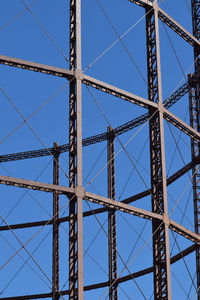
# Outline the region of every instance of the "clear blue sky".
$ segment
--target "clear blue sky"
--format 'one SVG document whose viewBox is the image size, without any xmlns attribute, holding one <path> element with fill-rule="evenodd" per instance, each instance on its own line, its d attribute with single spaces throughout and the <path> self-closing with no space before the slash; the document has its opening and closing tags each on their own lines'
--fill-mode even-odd
<svg viewBox="0 0 200 300">
<path fill-rule="evenodd" d="M 120 41 L 113 44 L 118 38 L 96 0 L 87 0 L 82 3 L 82 68 L 89 75 L 147 98 L 145 34 L 145 25 L 144 10 L 126 0 L 99 0 L 115 30 L 120 36 L 129 30 L 123 39 L 129 56 Z M 68 142 L 68 82 L 63 79 L 7 67 L 1 65 L 1 86 L 7 97 L 1 92 L 0 142 L 1 154 L 52 147 L 53 143 L 57 142 L 61 145 Z M 23 3 L 19 0 L 1 0 L 0 19 L 0 54 L 56 66 L 68 68 L 69 15 L 69 0 L 25 0 L 33 15 L 24 9 Z M 23 262 L 29 257 L 25 251 L 21 251 L 12 258 L 13 253 L 21 246 L 12 232 L 0 233 L 1 273 L 0 290 L 2 297 L 33 293 L 49 292 L 51 284 L 51 227 L 40 228 L 14 231 L 22 243 L 27 243 L 27 250 L 31 253 L 36 249 L 33 256 L 40 268 L 30 259 L 20 271 Z M 149 166 L 148 123 L 119 137 L 130 154 L 131 162 L 119 143 L 116 139 L 116 199 L 120 200 L 150 187 Z M 114 128 L 143 114 L 146 110 L 95 90 L 83 87 L 83 138 L 106 131 L 109 124 Z M 119 233 L 117 238 L 119 255 L 126 261 L 131 256 L 127 264 L 129 269 L 124 269 L 123 263 L 118 257 L 119 273 L 122 276 L 152 265 L 151 248 L 151 222 L 131 216 L 117 213 L 117 222 Z M 193 71 L 193 56 L 192 48 L 178 36 L 160 23 L 161 58 L 163 84 L 163 100 L 168 97 L 187 80 L 187 74 Z M 44 193 L 0 186 L 1 194 L 1 204 L 0 215 L 10 224 L 51 218 L 52 212 L 52 196 Z M 85 276 L 84 280 L 86 285 L 107 280 L 107 237 L 102 229 L 91 246 L 91 244 L 102 223 L 106 229 L 107 214 L 97 215 L 99 223 L 93 216 L 84 220 L 84 250 L 90 249 L 84 258 Z M 84 148 L 83 153 L 84 179 L 87 190 L 107 196 L 106 173 L 106 142 Z M 188 228 L 193 229 L 191 186 L 188 174 L 168 188 L 170 217 Z M 52 157 L 45 158 L 1 164 L 1 175 L 7 175 L 52 183 Z M 179 131 L 165 124 L 166 150 L 166 167 L 168 176 L 172 174 L 190 160 L 190 140 L 182 134 L 176 148 L 176 142 L 179 138 Z M 195 299 L 195 291 L 191 278 L 195 278 L 195 260 L 193 254 L 172 266 L 172 281 L 173 299 Z M 119 299 L 152 299 L 152 274 L 121 285 L 119 289 Z M 163 0 L 160 6 L 191 33 L 191 14 L 188 0 L 177 1 Z M 68 258 L 67 224 L 63 224 L 60 229 L 61 243 L 60 287 L 67 288 Z M 188 100 L 187 95 L 170 110 L 188 123 Z M 174 244 L 174 236 L 170 235 L 172 256 L 191 244 L 180 236 Z M 107 299 L 108 288 L 85 293 L 85 300 Z M 9 102 L 8 96 L 26 119 L 34 112 L 28 121 L 29 125 L 23 124 L 20 116 Z M 66 152 L 61 157 L 60 166 L 68 174 L 68 156 Z M 134 204 L 139 207 L 150 209 L 150 196 Z M 61 196 L 61 215 L 67 215 L 68 200 Z M 62 170 L 59 178 L 62 185 L 68 185 L 68 180 Z M 15 209 L 7 216 L 16 203 Z M 89 210 L 86 202 L 84 209 Z M 183 216 L 185 209 L 188 216 Z M 87 184 L 91 179 L 93 184 Z M 137 170 L 132 166 L 136 164 Z M 92 208 L 98 207 L 90 204 Z M 101 107 L 101 112 L 96 103 Z"/>
</svg>

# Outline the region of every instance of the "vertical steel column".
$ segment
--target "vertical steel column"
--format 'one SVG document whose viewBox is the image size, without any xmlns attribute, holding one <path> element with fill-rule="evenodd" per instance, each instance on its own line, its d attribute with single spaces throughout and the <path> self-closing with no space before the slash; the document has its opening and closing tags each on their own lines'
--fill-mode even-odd
<svg viewBox="0 0 200 300">
<path fill-rule="evenodd" d="M 149 122 L 150 124 L 150 149 L 151 171 L 152 204 L 152 211 L 159 214 L 167 215 L 167 197 L 166 180 L 165 161 L 164 138 L 163 115 L 161 110 L 162 104 L 161 76 L 160 61 L 160 56 L 159 33 L 158 22 L 157 1 L 152 1 L 154 4 L 153 8 L 146 8 L 146 24 L 147 46 L 147 57 L 148 79 L 148 94 L 149 100 L 160 104 L 160 108 L 157 112 L 150 109 L 149 111 L 151 118 Z M 153 239 L 153 254 L 154 276 L 154 300 L 171 299 L 170 267 L 169 235 L 169 231 L 167 223 L 163 223 L 155 220 L 152 221 Z"/>
<path fill-rule="evenodd" d="M 70 69 L 75 71 L 75 78 L 70 82 L 69 111 L 69 181 L 70 187 L 76 187 L 77 194 L 69 199 L 69 274 L 69 300 L 83 300 L 83 238 L 82 227 L 83 223 L 82 200 L 83 195 L 82 188 L 82 84 L 78 75 L 81 71 L 81 0 L 70 0 Z"/>
<path fill-rule="evenodd" d="M 117 278 L 117 261 L 116 228 L 116 217 L 115 210 L 111 209 L 108 212 L 108 246 L 109 268 L 109 300 L 116 300 L 118 299 L 118 295 L 117 286 L 115 283 Z M 115 135 L 113 129 L 109 126 L 107 130 L 108 135 L 107 154 L 108 168 L 107 173 L 108 171 L 108 198 L 115 200 L 115 171 L 114 148 L 114 141 Z"/>
<path fill-rule="evenodd" d="M 189 82 L 190 86 L 189 95 L 190 120 L 190 125 L 194 128 L 200 133 L 200 83 L 199 79 L 200 65 L 200 56 L 199 58 L 200 52 L 199 47 L 195 46 L 194 49 L 194 62 L 195 70 L 193 78 L 189 77 Z M 200 235 L 200 165 L 196 165 L 192 170 L 193 178 L 193 190 L 194 208 L 194 212 L 195 232 Z M 192 15 L 193 35 L 200 41 L 200 0 L 191 0 Z M 197 288 L 198 294 L 197 299 L 200 300 L 200 247 L 198 247 L 196 251 L 196 264 L 197 284 Z M 191 140 L 191 145 L 192 159 L 196 156 L 200 155 L 200 146 L 197 141 Z"/>
<path fill-rule="evenodd" d="M 59 298 L 59 293 L 58 295 L 59 287 L 59 226 L 58 222 L 59 216 L 59 194 L 55 192 L 53 194 L 53 250 L 52 271 L 52 299 L 54 300 L 58 300 Z M 54 147 L 53 172 L 53 184 L 59 185 L 59 152 L 57 143 L 54 143 Z"/>
</svg>

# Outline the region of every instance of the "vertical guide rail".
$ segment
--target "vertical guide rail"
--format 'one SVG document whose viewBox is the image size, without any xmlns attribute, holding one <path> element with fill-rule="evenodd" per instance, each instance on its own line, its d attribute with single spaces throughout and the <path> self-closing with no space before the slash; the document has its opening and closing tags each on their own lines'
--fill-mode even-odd
<svg viewBox="0 0 200 300">
<path fill-rule="evenodd" d="M 115 283 L 117 278 L 117 256 L 116 233 L 116 215 L 115 210 L 111 209 L 108 212 L 108 246 L 109 268 L 109 300 L 116 300 L 118 299 L 118 295 L 117 286 Z M 114 148 L 114 141 L 115 135 L 113 129 L 109 126 L 107 130 L 108 134 L 107 154 L 108 166 L 108 170 L 107 168 L 108 176 L 108 198 L 115 200 L 115 171 Z"/>
<path fill-rule="evenodd" d="M 82 230 L 83 223 L 82 200 L 83 196 L 82 181 L 82 84 L 78 75 L 81 71 L 81 0 L 70 0 L 70 69 L 75 71 L 75 75 L 74 79 L 70 81 L 69 86 L 70 90 L 69 101 L 69 183 L 70 187 L 76 187 L 76 195 L 75 195 L 69 199 L 69 300 L 83 300 L 83 234 Z"/>
<path fill-rule="evenodd" d="M 59 289 L 59 226 L 58 222 L 59 216 L 59 194 L 55 192 L 53 194 L 53 251 L 52 272 L 52 299 L 54 300 L 58 300 L 59 298 L 59 293 L 58 295 Z M 57 143 L 54 143 L 53 170 L 53 184 L 58 185 L 59 185 L 59 152 Z"/>
<path fill-rule="evenodd" d="M 167 215 L 167 197 L 166 178 L 165 161 L 164 138 L 163 115 L 160 108 L 157 112 L 151 109 L 149 110 L 150 116 L 154 115 L 150 120 L 149 131 L 150 129 L 150 152 L 151 174 L 152 202 L 152 211 L 162 215 Z M 163 223 L 159 221 L 153 220 L 152 222 L 153 238 L 153 254 L 154 276 L 154 300 L 171 299 L 170 267 L 169 235 L 169 231 L 167 222 Z M 146 8 L 146 25 L 147 47 L 147 57 L 148 79 L 148 96 L 151 101 L 159 103 L 162 108 L 161 71 L 160 66 L 160 56 L 159 33 L 158 22 L 157 1 L 154 1 L 154 9 L 150 8 Z"/>
<path fill-rule="evenodd" d="M 200 51 L 199 47 L 195 46 L 194 49 L 194 56 L 195 76 L 194 81 L 189 75 L 189 87 L 190 85 L 189 94 L 190 121 L 190 125 L 200 133 L 200 83 L 199 79 L 200 65 Z M 199 164 L 192 168 L 193 182 L 193 190 L 194 208 L 194 212 L 195 232 L 200 235 L 200 169 L 199 171 L 200 166 Z M 193 34 L 199 41 L 200 39 L 200 0 L 191 0 L 192 16 Z M 197 284 L 197 288 L 198 294 L 197 299 L 200 300 L 200 247 L 198 247 L 196 251 L 196 264 Z M 200 146 L 197 141 L 191 140 L 191 146 L 192 158 L 200 154 Z"/>
</svg>

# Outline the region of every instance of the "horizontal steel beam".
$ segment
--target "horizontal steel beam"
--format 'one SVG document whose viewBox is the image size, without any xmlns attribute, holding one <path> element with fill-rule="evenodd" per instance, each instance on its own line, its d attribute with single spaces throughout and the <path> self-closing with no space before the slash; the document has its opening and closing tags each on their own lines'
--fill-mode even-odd
<svg viewBox="0 0 200 300">
<path fill-rule="evenodd" d="M 86 75 L 83 75 L 83 79 L 82 82 L 88 86 L 90 86 L 94 88 L 102 91 L 111 95 L 127 101 L 138 105 L 146 108 L 153 107 L 153 108 L 157 108 L 157 104 L 153 102 L 136 95 L 109 84 L 91 77 Z"/>
<path fill-rule="evenodd" d="M 39 299 L 50 298 L 52 297 L 52 293 L 51 292 L 49 293 L 43 293 L 39 294 L 27 295 L 12 297 L 0 297 L 0 300 L 24 300 Z"/>
<path fill-rule="evenodd" d="M 92 193 L 86 192 L 85 191 L 85 195 L 84 199 L 97 204 L 105 206 L 108 208 L 118 210 L 122 212 L 126 213 L 143 218 L 150 220 L 155 219 L 162 221 L 162 216 L 158 214 L 142 209 L 136 207 L 117 201 L 98 195 Z"/>
<path fill-rule="evenodd" d="M 178 101 L 186 94 L 187 94 L 189 90 L 189 85 L 187 81 L 186 83 L 185 83 L 179 88 L 174 92 L 171 95 L 171 96 L 166 99 L 163 103 L 166 109 L 170 108 L 172 106 Z"/>
<path fill-rule="evenodd" d="M 50 225 L 54 222 L 50 219 L 51 220 L 46 220 L 27 223 L 15 224 L 4 226 L 0 226 L 0 231 L 3 231 L 11 229 L 18 229 L 27 228 L 46 225 Z M 197 157 L 176 172 L 167 179 L 167 185 L 169 185 L 182 176 L 190 170 L 196 165 L 200 163 L 200 157 Z M 127 198 L 121 201 L 123 203 L 128 204 L 145 197 L 146 196 L 150 195 L 151 191 L 150 189 L 144 191 L 133 196 Z M 95 214 L 99 214 L 108 211 L 108 207 L 103 207 L 101 208 L 95 209 L 92 211 L 85 211 L 83 214 L 84 218 L 85 217 L 91 216 Z M 59 218 L 58 221 L 60 223 L 69 221 L 69 217 L 62 217 L 64 218 Z"/>
<path fill-rule="evenodd" d="M 26 159 L 33 158 L 48 156 L 53 155 L 54 148 L 48 148 L 46 149 L 41 149 L 29 151 L 14 153 L 2 155 L 0 157 L 0 162 L 6 162 Z M 141 125 L 148 121 L 149 117 L 149 116 L 148 112 L 128 122 L 113 129 L 115 133 L 115 136 L 121 135 L 129 130 Z M 164 107 L 169 108 L 183 97 L 188 91 L 188 83 L 185 83 L 168 98 L 164 101 Z M 101 142 L 107 140 L 107 132 L 106 132 L 99 134 L 83 139 L 83 146 L 86 146 Z M 60 153 L 68 152 L 69 148 L 69 144 L 63 144 L 65 145 L 61 145 L 58 149 Z"/>
<path fill-rule="evenodd" d="M 187 42 L 194 47 L 195 46 L 199 47 L 200 45 L 200 41 L 197 39 L 191 34 L 182 26 L 170 16 L 164 11 L 160 8 L 158 10 L 158 15 L 160 20 L 161 20 L 167 25 L 176 33 L 181 37 Z"/>
<path fill-rule="evenodd" d="M 153 1 L 143 0 L 129 0 L 129 1 L 142 7 L 147 8 L 156 9 L 158 12 L 158 16 L 160 20 L 161 20 L 168 26 L 176 33 L 187 42 L 194 47 L 195 46 L 200 46 L 200 41 L 197 39 L 182 26 L 170 16 L 155 3 Z"/>
<path fill-rule="evenodd" d="M 197 140 L 195 141 L 200 141 L 200 133 L 198 132 L 186 123 L 180 119 L 168 110 L 164 109 L 163 111 L 163 115 L 165 119 L 166 120 L 172 124 L 180 130 L 186 134 L 192 139 Z"/>
<path fill-rule="evenodd" d="M 165 223 L 174 231 L 178 233 L 193 242 L 200 244 L 200 236 L 184 227 L 175 222 L 169 218 L 167 216 L 158 214 L 142 209 L 120 202 L 116 201 L 94 194 L 86 192 L 85 195 L 84 199 L 107 207 L 113 209 L 126 213 L 143 218 L 150 220 L 157 220 Z"/>
<path fill-rule="evenodd" d="M 67 187 L 54 185 L 53 184 L 43 183 L 35 181 L 28 180 L 11 177 L 5 176 L 0 176 L 0 184 L 12 186 L 29 189 L 33 190 L 37 190 L 47 192 L 56 192 L 59 194 L 71 195 L 75 194 L 75 190 L 76 189 Z"/>
<path fill-rule="evenodd" d="M 152 1 L 148 0 L 130 0 L 128 1 L 138 5 L 139 6 L 146 8 L 147 7 L 153 7 L 153 5 Z"/>
<path fill-rule="evenodd" d="M 198 244 L 199 246 L 200 244 L 200 235 L 199 235 L 194 232 L 189 230 L 181 225 L 170 219 L 169 224 L 169 228 L 176 232 L 177 233 L 181 235 L 187 239 L 193 242 Z"/>
<path fill-rule="evenodd" d="M 54 76 L 67 78 L 69 81 L 72 77 L 73 79 L 74 74 L 73 71 L 72 71 L 65 69 L 47 65 L 42 64 L 24 60 L 10 57 L 2 55 L 0 55 L 0 64 L 27 70 L 41 73 L 50 75 L 54 75 Z"/>
</svg>

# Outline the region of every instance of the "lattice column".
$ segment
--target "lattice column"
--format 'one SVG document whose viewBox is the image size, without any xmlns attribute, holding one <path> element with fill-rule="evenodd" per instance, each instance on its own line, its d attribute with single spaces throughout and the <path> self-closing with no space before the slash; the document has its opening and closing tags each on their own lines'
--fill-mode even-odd
<svg viewBox="0 0 200 300">
<path fill-rule="evenodd" d="M 199 47 L 195 46 L 194 49 L 195 73 L 195 79 L 189 78 L 190 87 L 189 96 L 190 118 L 190 125 L 194 128 L 199 132 L 200 130 L 200 109 L 199 111 L 200 103 L 200 83 L 199 79 L 200 63 L 200 57 L 199 59 L 200 52 Z M 195 232 L 200 235 L 200 174 L 200 166 L 199 164 L 192 168 L 193 182 L 193 190 L 194 208 L 194 212 Z M 200 0 L 191 0 L 192 14 L 193 34 L 199 41 L 200 37 Z M 200 247 L 198 247 L 196 251 L 196 265 L 197 281 L 198 299 L 200 300 Z M 192 156 L 193 159 L 200 154 L 200 146 L 198 142 L 194 140 L 191 140 L 191 144 Z"/>
<path fill-rule="evenodd" d="M 52 279 L 52 295 L 53 300 L 58 300 L 59 298 L 59 293 L 58 295 L 59 287 L 59 226 L 58 222 L 59 216 L 59 194 L 55 192 L 53 194 L 53 250 Z M 54 148 L 53 171 L 53 184 L 59 185 L 59 151 L 58 146 L 55 142 L 54 144 Z"/>
<path fill-rule="evenodd" d="M 74 299 L 83 300 L 83 242 L 82 225 L 83 221 L 82 204 L 82 194 L 83 196 L 82 187 L 82 84 L 77 75 L 81 70 L 81 0 L 71 0 L 70 3 L 70 69 L 75 71 L 75 75 L 74 79 L 70 81 L 69 118 L 69 173 L 70 187 L 76 187 L 78 192 L 76 195 L 70 198 L 69 209 L 69 300 Z"/>
<path fill-rule="evenodd" d="M 117 275 L 117 259 L 116 230 L 116 217 L 115 210 L 111 209 L 110 209 L 108 213 L 108 244 L 109 266 L 109 300 L 117 300 L 118 298 L 117 283 L 116 285 Z M 108 158 L 107 156 L 108 162 L 108 198 L 115 200 L 115 170 L 114 147 L 114 140 L 115 136 L 114 132 L 111 127 L 108 127 L 108 141 L 107 152 Z"/>
<path fill-rule="evenodd" d="M 152 211 L 156 213 L 167 215 L 167 199 L 166 180 L 165 163 L 164 140 L 163 115 L 161 109 L 157 111 L 150 109 L 149 112 L 151 117 L 150 122 L 150 148 L 151 170 L 152 205 Z M 169 240 L 169 232 L 167 222 L 165 223 L 159 221 L 153 220 L 152 224 L 153 232 L 153 254 L 154 276 L 154 299 L 158 300 L 163 299 L 171 299 L 170 274 L 170 263 Z M 162 104 L 161 78 L 160 61 L 158 18 L 158 13 L 156 7 L 156 0 L 155 3 L 154 9 L 150 8 L 146 8 L 146 23 L 147 45 L 148 88 L 148 94 L 149 100 Z"/>
</svg>

